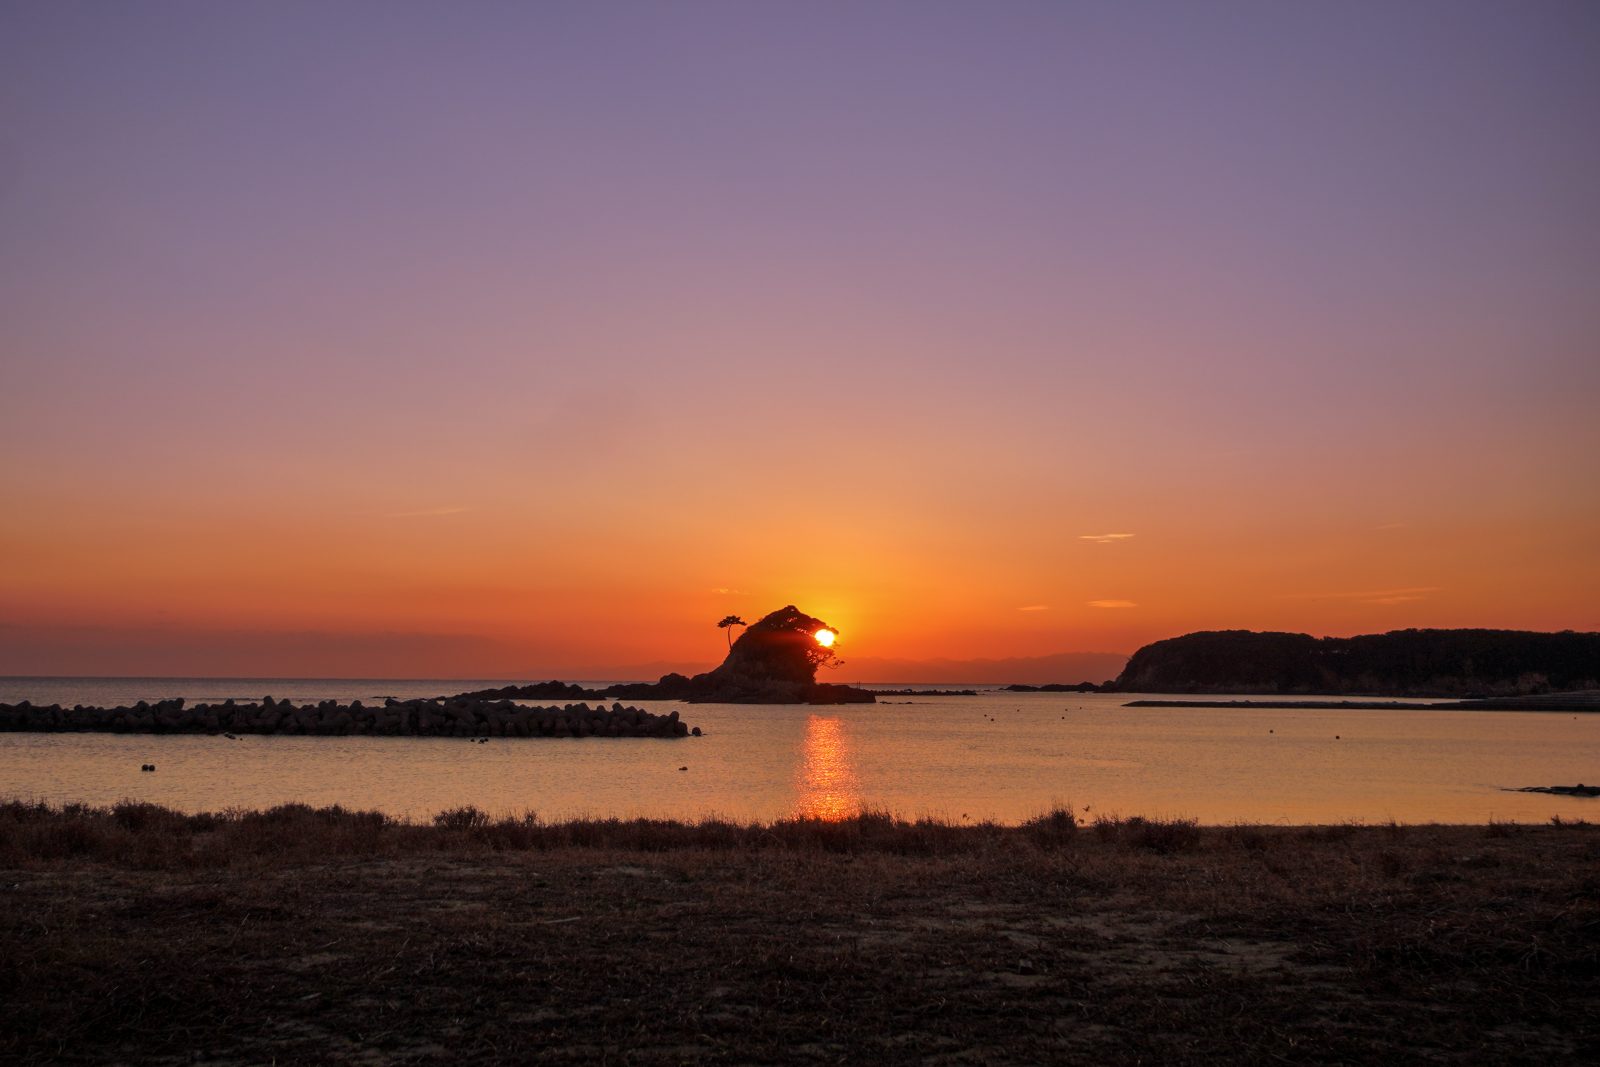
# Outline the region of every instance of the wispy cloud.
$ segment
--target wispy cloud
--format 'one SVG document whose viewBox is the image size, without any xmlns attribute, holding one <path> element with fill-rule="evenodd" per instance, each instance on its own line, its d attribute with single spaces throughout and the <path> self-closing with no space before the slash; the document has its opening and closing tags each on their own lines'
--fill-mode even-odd
<svg viewBox="0 0 1600 1067">
<path fill-rule="evenodd" d="M 1432 589 L 1423 589 L 1415 592 L 1397 591 L 1380 593 L 1362 599 L 1362 602 L 1375 605 L 1394 605 L 1424 600 L 1427 594 L 1436 591 Z"/>
<path fill-rule="evenodd" d="M 1388 589 L 1307 594 L 1287 594 L 1284 599 L 1311 600 L 1347 600 L 1376 605 L 1395 605 L 1423 600 L 1430 594 L 1440 591 L 1440 587 L 1405 587 Z"/>
<path fill-rule="evenodd" d="M 709 591 L 715 595 L 742 596 L 748 595 L 747 591 L 743 590 L 726 587 L 715 587 Z"/>
<path fill-rule="evenodd" d="M 1103 609 L 1127 609 L 1136 607 L 1137 603 L 1128 600 L 1114 599 L 1107 599 L 1103 600 L 1094 600 L 1086 602 L 1088 606 Z"/>
<path fill-rule="evenodd" d="M 464 507 L 437 507 L 437 508 L 387 513 L 381 517 L 390 518 L 433 517 L 452 515 L 466 512 L 470 509 Z"/>
<path fill-rule="evenodd" d="M 1049 610 L 1049 605 L 1038 604 L 1022 606 L 1017 608 L 1018 611 L 1027 612 L 1037 612 Z"/>
<path fill-rule="evenodd" d="M 1136 534 L 1130 533 L 1106 533 L 1104 534 L 1090 534 L 1080 535 L 1080 540 L 1101 544 L 1112 544 L 1134 538 Z"/>
</svg>

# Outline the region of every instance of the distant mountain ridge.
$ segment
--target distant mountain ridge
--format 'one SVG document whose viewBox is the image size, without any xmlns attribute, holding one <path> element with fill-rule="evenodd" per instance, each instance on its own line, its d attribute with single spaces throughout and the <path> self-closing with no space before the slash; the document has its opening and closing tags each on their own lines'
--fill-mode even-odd
<svg viewBox="0 0 1600 1067">
<path fill-rule="evenodd" d="M 1152 643 L 1136 651 L 1115 683 L 1123 692 L 1275 694 L 1363 694 L 1409 696 L 1504 696 L 1600 689 L 1600 633 L 1565 631 L 1557 633 L 1480 629 L 1412 629 L 1343 638 L 1315 638 L 1306 634 L 1236 630 L 1198 632 Z"/>
</svg>

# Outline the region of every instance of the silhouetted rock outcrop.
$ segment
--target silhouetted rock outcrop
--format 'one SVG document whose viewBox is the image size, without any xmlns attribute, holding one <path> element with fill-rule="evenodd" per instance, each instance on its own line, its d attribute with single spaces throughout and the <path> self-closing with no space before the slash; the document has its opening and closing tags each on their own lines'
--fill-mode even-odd
<svg viewBox="0 0 1600 1067">
<path fill-rule="evenodd" d="M 1573 786 L 1543 786 L 1523 787 L 1514 791 L 1522 792 L 1594 798 L 1600 796 L 1600 786 L 1590 786 L 1580 783 Z"/>
<path fill-rule="evenodd" d="M 1121 692 L 1279 694 L 1372 694 L 1426 696 L 1486 697 L 1552 693 L 1600 688 L 1600 633 L 1546 633 L 1461 628 L 1457 630 L 1408 630 L 1346 638 L 1314 638 L 1305 634 L 1234 631 L 1198 632 L 1149 644 L 1135 653 L 1114 686 Z"/>
<path fill-rule="evenodd" d="M 625 683 L 614 686 L 607 690 L 607 695 L 621 699 L 687 700 L 690 696 L 692 680 L 684 675 L 674 672 L 663 676 L 657 683 Z"/>
<path fill-rule="evenodd" d="M 697 703 L 814 704 L 872 703 L 876 700 L 872 692 L 852 686 L 815 682 L 816 668 L 835 662 L 832 651 L 818 642 L 817 632 L 834 628 L 790 605 L 772 613 L 747 628 L 731 648 L 722 666 L 691 678 L 670 673 L 656 683 L 612 687 L 607 694 L 627 699 L 679 699 Z"/>
<path fill-rule="evenodd" d="M 610 690 L 594 690 L 556 680 L 544 682 L 505 686 L 495 689 L 486 689 L 459 694 L 458 699 L 496 700 L 501 699 L 524 700 L 573 699 L 598 699 L 610 695 Z"/>
</svg>

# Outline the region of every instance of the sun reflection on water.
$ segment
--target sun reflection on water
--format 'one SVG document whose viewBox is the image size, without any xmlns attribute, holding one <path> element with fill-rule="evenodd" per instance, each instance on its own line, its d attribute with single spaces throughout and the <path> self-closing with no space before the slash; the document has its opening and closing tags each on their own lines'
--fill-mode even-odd
<svg viewBox="0 0 1600 1067">
<path fill-rule="evenodd" d="M 855 816 L 860 810 L 860 798 L 845 725 L 840 719 L 811 715 L 807 721 L 802 747 L 802 760 L 796 774 L 797 814 L 801 817 L 835 821 Z"/>
</svg>

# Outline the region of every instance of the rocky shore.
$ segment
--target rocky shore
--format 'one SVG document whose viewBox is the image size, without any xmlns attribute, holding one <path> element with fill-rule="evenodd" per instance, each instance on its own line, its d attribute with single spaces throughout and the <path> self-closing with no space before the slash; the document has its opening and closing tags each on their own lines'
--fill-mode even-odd
<svg viewBox="0 0 1600 1067">
<path fill-rule="evenodd" d="M 572 683 L 565 683 L 558 680 L 505 686 L 499 688 L 479 690 L 459 694 L 455 697 L 440 699 L 499 700 L 551 700 L 555 699 L 578 700 L 602 699 L 608 695 L 608 690 L 589 689 Z"/>
<path fill-rule="evenodd" d="M 939 689 L 900 688 L 896 689 L 878 689 L 871 691 L 879 697 L 888 696 L 911 696 L 934 697 L 963 696 L 977 696 L 978 692 L 974 689 Z"/>
<path fill-rule="evenodd" d="M 345 705 L 331 700 L 301 706 L 267 696 L 259 703 L 189 704 L 182 698 L 110 708 L 60 705 L 0 704 L 0 731 L 73 732 L 414 736 L 429 737 L 629 737 L 672 738 L 701 735 L 698 727 L 690 729 L 675 710 L 662 715 L 616 703 L 609 708 L 579 703 L 556 707 L 526 707 L 506 699 L 488 700 L 465 697 L 384 701 L 381 705 L 366 705 L 358 700 Z"/>
<path fill-rule="evenodd" d="M 1113 691 L 1113 683 L 1107 683 L 1105 687 L 1087 681 L 1075 684 L 1059 683 L 1052 683 L 1039 685 L 1023 684 L 1012 684 L 1004 687 L 1004 691 L 1017 692 L 1072 692 L 1085 693 L 1105 691 Z"/>
<path fill-rule="evenodd" d="M 690 678 L 676 673 L 665 676 L 655 683 L 638 683 L 615 686 L 606 691 L 606 695 L 629 699 L 679 700 L 692 703 L 837 705 L 876 702 L 874 692 L 848 685 L 769 677 L 750 677 L 726 673 L 711 672 Z"/>
</svg>

